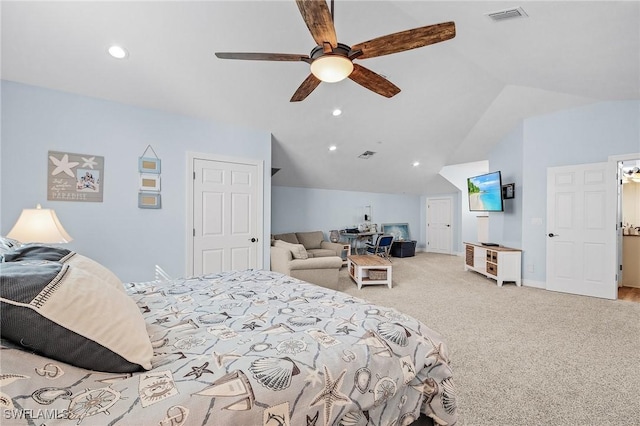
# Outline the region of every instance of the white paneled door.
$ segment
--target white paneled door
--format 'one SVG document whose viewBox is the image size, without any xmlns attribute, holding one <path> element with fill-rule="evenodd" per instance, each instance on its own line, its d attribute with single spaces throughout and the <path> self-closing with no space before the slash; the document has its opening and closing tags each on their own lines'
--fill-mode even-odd
<svg viewBox="0 0 640 426">
<path fill-rule="evenodd" d="M 617 286 L 615 266 L 612 255 L 615 251 L 615 224 L 610 216 L 611 206 L 607 206 L 607 187 L 612 179 L 607 179 L 607 163 L 590 164 L 549 168 L 547 175 L 547 240 L 546 285 L 548 290 L 612 299 L 617 299 Z"/>
<path fill-rule="evenodd" d="M 193 270 L 192 275 L 197 275 L 252 268 L 261 268 L 262 200 L 258 193 L 262 190 L 262 173 L 258 164 L 247 164 L 240 162 L 193 158 Z"/>
<path fill-rule="evenodd" d="M 452 254 L 452 213 L 451 198 L 429 198 L 427 202 L 427 251 L 437 253 L 448 254 Z"/>
</svg>

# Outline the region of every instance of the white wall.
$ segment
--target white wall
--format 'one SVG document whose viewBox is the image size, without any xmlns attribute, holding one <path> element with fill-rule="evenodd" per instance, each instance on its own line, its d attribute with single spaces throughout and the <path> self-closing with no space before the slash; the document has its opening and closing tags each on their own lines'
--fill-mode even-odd
<svg viewBox="0 0 640 426">
<path fill-rule="evenodd" d="M 172 276 L 183 276 L 186 271 L 186 151 L 264 161 L 265 204 L 264 231 L 264 265 L 269 266 L 270 201 L 271 135 L 267 132 L 242 128 L 50 90 L 4 81 L 2 85 L 1 173 L 0 178 L 1 200 L 0 232 L 4 235 L 10 230 L 23 208 L 33 208 L 38 203 L 55 210 L 62 223 L 74 240 L 66 247 L 93 258 L 111 269 L 124 281 L 153 279 L 154 264 L 159 264 Z M 100 203 L 47 201 L 47 155 L 49 150 L 103 156 L 105 161 L 103 188 L 104 201 Z M 161 187 L 162 210 L 139 209 L 137 204 L 138 184 L 138 160 L 149 143 L 162 161 Z"/>
</svg>

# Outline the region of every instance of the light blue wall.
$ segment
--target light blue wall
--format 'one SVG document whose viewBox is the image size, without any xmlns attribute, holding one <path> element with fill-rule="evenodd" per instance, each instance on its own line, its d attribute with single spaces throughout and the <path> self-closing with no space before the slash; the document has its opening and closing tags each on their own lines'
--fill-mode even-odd
<svg viewBox="0 0 640 426">
<path fill-rule="evenodd" d="M 511 200 L 513 211 L 506 211 L 502 216 L 493 213 L 490 217 L 490 236 L 499 243 L 523 248 L 523 277 L 525 281 L 544 285 L 546 278 L 546 179 L 548 167 L 606 162 L 609 156 L 640 152 L 640 101 L 621 101 L 600 103 L 527 119 L 501 142 L 489 155 L 490 167 L 493 171 L 500 169 L 506 174 L 505 182 L 516 181 L 516 200 Z"/>
<path fill-rule="evenodd" d="M 273 186 L 272 191 L 272 232 L 276 234 L 289 232 L 322 230 L 327 238 L 330 230 L 337 229 L 342 229 L 363 223 L 364 206 L 372 206 L 372 222 L 377 224 L 388 223 L 409 223 L 411 238 L 418 241 L 418 246 L 425 245 L 424 236 L 420 229 L 421 197 L 416 196 L 397 194 L 381 194 L 375 193 Z"/>
<path fill-rule="evenodd" d="M 497 242 L 508 247 L 514 247 L 518 248 L 522 246 L 522 209 L 523 199 L 522 195 L 523 185 L 522 171 L 523 167 L 523 126 L 521 122 L 517 127 L 504 138 L 491 152 L 488 157 L 490 167 L 490 171 L 501 171 L 503 185 L 510 183 L 515 183 L 515 198 L 503 200 L 504 212 L 489 212 L 489 238 L 491 242 Z"/>
<path fill-rule="evenodd" d="M 153 278 L 153 265 L 158 263 L 176 277 L 185 273 L 186 211 L 186 151 L 226 156 L 263 160 L 265 169 L 265 234 L 294 231 L 339 229 L 361 223 L 364 205 L 372 205 L 374 223 L 408 222 L 420 249 L 426 246 L 426 195 L 419 196 L 280 187 L 270 187 L 271 137 L 267 132 L 228 126 L 217 123 L 2 81 L 0 168 L 0 232 L 6 235 L 23 208 L 39 203 L 56 210 L 66 229 L 76 239 L 67 247 L 94 258 L 113 270 L 124 280 L 141 280 Z M 503 183 L 516 183 L 516 199 L 507 201 L 504 214 L 490 214 L 490 236 L 495 242 L 523 248 L 523 276 L 525 280 L 544 282 L 546 255 L 546 169 L 551 166 L 603 162 L 611 155 L 640 152 L 640 101 L 622 101 L 601 103 L 527 119 L 502 140 L 489 155 L 490 169 L 503 171 Z M 105 156 L 104 203 L 46 201 L 46 157 L 49 150 Z M 162 162 L 162 186 L 163 208 L 159 210 L 142 210 L 137 208 L 138 171 L 137 160 L 148 144 L 152 144 Z M 459 224 L 466 199 L 460 194 L 454 194 L 454 216 Z M 264 263 L 268 266 L 268 250 L 266 246 Z M 453 235 L 461 233 L 458 226 Z"/>
<path fill-rule="evenodd" d="M 0 232 L 4 235 L 10 230 L 23 208 L 33 208 L 38 203 L 55 210 L 65 228 L 75 240 L 66 247 L 93 258 L 111 269 L 124 281 L 153 279 L 154 264 L 159 264 L 172 276 L 183 276 L 186 271 L 186 225 L 187 151 L 264 161 L 264 212 L 264 265 L 268 266 L 270 222 L 270 195 L 271 135 L 267 132 L 224 125 L 217 123 L 9 82 L 2 81 L 1 175 L 0 186 L 1 201 Z M 103 156 L 105 161 L 104 176 L 104 201 L 99 203 L 47 201 L 47 154 L 49 150 Z M 138 209 L 137 202 L 139 179 L 138 160 L 149 143 L 162 161 L 161 188 L 162 206 L 160 210 Z"/>
</svg>

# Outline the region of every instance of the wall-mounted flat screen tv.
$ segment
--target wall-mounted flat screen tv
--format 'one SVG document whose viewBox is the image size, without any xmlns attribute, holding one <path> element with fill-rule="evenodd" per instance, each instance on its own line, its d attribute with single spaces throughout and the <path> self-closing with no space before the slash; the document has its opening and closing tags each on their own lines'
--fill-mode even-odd
<svg viewBox="0 0 640 426">
<path fill-rule="evenodd" d="M 468 178 L 467 181 L 468 187 L 469 211 L 487 212 L 498 211 L 503 211 L 502 186 L 501 171 L 496 171 L 490 173 Z"/>
</svg>

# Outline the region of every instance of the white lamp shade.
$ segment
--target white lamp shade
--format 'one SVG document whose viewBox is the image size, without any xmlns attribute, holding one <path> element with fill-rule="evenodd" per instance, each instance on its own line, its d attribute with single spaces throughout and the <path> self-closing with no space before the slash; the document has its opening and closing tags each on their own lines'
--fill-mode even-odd
<svg viewBox="0 0 640 426">
<path fill-rule="evenodd" d="M 36 242 L 43 243 L 67 243 L 72 241 L 72 237 L 68 234 L 61 224 L 54 210 L 50 209 L 42 209 L 39 204 L 36 209 L 24 209 L 18 219 L 15 225 L 6 236 L 24 243 Z"/>
<path fill-rule="evenodd" d="M 345 57 L 338 55 L 329 55 L 320 56 L 311 63 L 310 69 L 313 75 L 323 82 L 337 82 L 342 80 L 349 76 L 353 70 L 354 67 L 352 61 Z"/>
</svg>

